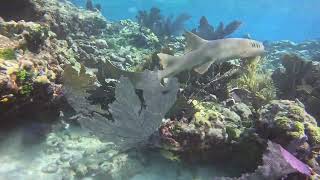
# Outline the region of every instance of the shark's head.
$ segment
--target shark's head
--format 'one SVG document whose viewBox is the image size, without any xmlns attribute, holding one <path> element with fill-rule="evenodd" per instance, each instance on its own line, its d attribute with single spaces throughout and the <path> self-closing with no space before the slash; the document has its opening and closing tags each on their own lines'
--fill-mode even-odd
<svg viewBox="0 0 320 180">
<path fill-rule="evenodd" d="M 247 58 L 259 56 L 263 54 L 265 52 L 264 45 L 260 42 L 254 40 L 248 39 L 237 39 L 238 42 L 237 43 L 240 48 L 236 48 L 238 52 L 237 52 L 240 57 L 238 58 Z"/>
</svg>

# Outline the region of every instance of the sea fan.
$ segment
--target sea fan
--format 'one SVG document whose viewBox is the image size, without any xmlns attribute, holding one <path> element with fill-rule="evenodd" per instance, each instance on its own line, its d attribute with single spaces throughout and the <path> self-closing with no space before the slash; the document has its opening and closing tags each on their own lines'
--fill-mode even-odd
<svg viewBox="0 0 320 180">
<path fill-rule="evenodd" d="M 91 86 L 88 76 L 81 70 L 82 73 L 77 77 L 70 75 L 70 71 L 68 69 L 69 74 L 65 74 L 65 79 L 68 79 L 65 84 L 66 88 L 66 97 L 68 98 L 69 102 L 78 114 L 78 120 L 82 127 L 89 130 L 103 141 L 113 142 L 122 150 L 124 150 L 146 144 L 148 141 L 149 137 L 157 131 L 161 124 L 162 120 L 167 112 L 175 102 L 177 93 L 179 86 L 177 79 L 171 79 L 163 85 L 155 72 L 147 71 L 144 72 L 142 78 L 141 83 L 137 83 L 139 87 L 134 87 L 130 80 L 124 76 L 120 78 L 115 90 L 115 101 L 109 105 L 109 111 L 102 110 L 98 105 L 94 105 L 87 99 L 88 95 L 85 90 L 81 91 L 78 85 L 81 85 L 83 90 Z M 135 88 L 139 89 L 141 93 L 137 94 Z M 75 78 L 70 81 L 70 77 Z M 82 86 L 86 84 L 88 86 Z"/>
<path fill-rule="evenodd" d="M 233 21 L 230 23 L 225 27 L 223 22 L 220 22 L 220 23 L 216 30 L 215 29 L 212 25 L 210 25 L 206 17 L 204 15 L 200 20 L 199 26 L 197 29 L 193 29 L 192 32 L 207 40 L 212 40 L 221 39 L 225 38 L 233 33 L 239 28 L 242 23 L 243 22 L 237 21 Z"/>
<path fill-rule="evenodd" d="M 155 7 L 154 7 L 150 9 L 150 12 L 144 11 L 139 11 L 137 16 L 136 17 L 139 24 L 150 29 L 156 34 L 161 37 L 167 37 L 174 36 L 182 34 L 181 33 L 184 29 L 185 22 L 189 20 L 191 16 L 185 13 L 178 15 L 175 19 L 173 15 L 165 17 L 166 16 L 161 15 L 161 10 Z"/>
<path fill-rule="evenodd" d="M 270 180 L 274 180 L 283 178 L 292 173 L 297 173 L 303 175 L 301 176 L 309 177 L 312 175 L 311 168 L 296 158 L 294 156 L 284 149 L 278 144 L 272 143 L 274 142 L 269 141 L 267 151 L 263 156 L 263 165 L 258 167 L 254 173 L 248 174 L 244 174 L 238 178 L 230 178 L 222 177 L 214 178 L 214 180 Z"/>
</svg>

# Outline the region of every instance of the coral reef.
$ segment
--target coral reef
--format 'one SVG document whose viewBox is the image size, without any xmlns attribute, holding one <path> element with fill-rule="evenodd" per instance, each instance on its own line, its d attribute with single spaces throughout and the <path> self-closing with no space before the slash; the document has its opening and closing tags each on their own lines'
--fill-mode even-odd
<svg viewBox="0 0 320 180">
<path fill-rule="evenodd" d="M 295 147 L 295 155 L 300 159 L 306 162 L 311 166 L 316 167 L 318 166 L 316 162 L 316 156 L 312 155 L 312 147 L 319 145 L 320 129 L 317 124 L 316 120 L 305 111 L 304 107 L 293 101 L 285 100 L 274 100 L 276 101 L 271 101 L 271 103 L 263 107 L 260 111 L 260 118 L 255 122 L 257 130 L 262 137 L 267 138 L 276 142 L 286 147 L 288 146 L 290 142 L 296 142 L 301 141 L 301 144 L 305 143 L 304 148 Z"/>
<path fill-rule="evenodd" d="M 30 0 L 3 0 L 2 2 L 1 0 L 2 5 L 0 8 L 0 17 L 1 17 L 6 21 L 12 21 L 10 20 L 18 21 L 22 20 L 29 21 L 35 21 L 40 17 L 42 16 L 42 12 L 41 14 L 37 9 L 37 6 Z"/>
<path fill-rule="evenodd" d="M 287 41 L 266 43 L 269 51 L 266 58 L 262 60 L 248 60 L 244 65 L 239 59 L 212 66 L 207 73 L 200 76 L 192 72 L 184 72 L 178 75 L 180 86 L 175 78 L 160 83 L 155 71 L 146 71 L 139 73 L 144 81 L 137 85 L 127 77 L 115 77 L 108 76 L 112 71 L 105 67 L 112 63 L 122 70 L 136 71 L 161 69 L 156 53 L 182 54 L 185 46 L 185 37 L 178 36 L 189 16 L 185 14 L 176 17 L 170 16 L 164 17 L 158 8 L 152 8 L 150 12 L 140 11 L 137 17 L 138 23 L 128 20 L 116 22 L 107 21 L 100 13 L 101 9 L 89 3 L 89 10 L 77 8 L 68 1 L 52 0 L 4 0 L 5 5 L 0 7 L 0 118 L 1 126 L 16 116 L 38 116 L 42 119 L 47 119 L 46 113 L 51 112 L 53 119 L 57 119 L 60 110 L 68 111 L 68 117 L 62 121 L 65 127 L 60 133 L 50 133 L 45 141 L 45 154 L 39 155 L 43 160 L 32 161 L 32 166 L 48 177 L 52 175 L 53 179 L 80 179 L 84 178 L 111 179 L 128 179 L 156 163 L 144 161 L 147 153 L 139 147 L 153 148 L 152 152 L 159 162 L 170 162 L 175 171 L 179 163 L 202 162 L 230 167 L 235 164 L 239 169 L 238 175 L 252 171 L 264 162 L 273 166 L 259 166 L 255 175 L 273 175 L 279 178 L 290 173 L 298 173 L 310 176 L 310 170 L 296 158 L 309 165 L 319 175 L 319 158 L 320 130 L 315 119 L 319 120 L 319 62 L 319 41 L 310 41 L 297 44 Z M 242 23 L 235 21 L 226 26 L 222 22 L 215 30 L 203 16 L 198 27 L 194 32 L 206 39 L 218 39 L 227 37 L 237 29 Z M 65 120 L 84 127 L 80 132 L 91 129 L 91 135 L 78 135 L 70 134 L 70 127 Z M 269 71 L 279 64 L 280 56 L 285 52 L 296 52 L 303 57 L 288 54 L 281 59 L 283 66 L 274 72 L 271 81 Z M 268 139 L 280 144 L 269 143 L 268 153 L 262 158 Z M 196 179 L 192 174 L 182 175 L 176 172 L 181 179 Z M 297 102 L 286 100 L 272 100 L 277 98 L 295 100 Z M 122 151 L 129 150 L 124 153 L 116 150 L 118 146 Z M 305 57 L 314 61 L 304 61 Z M 43 131 L 36 126 L 36 131 Z M 98 137 L 102 140 L 108 142 L 99 142 Z M 12 170 L 13 175 L 19 172 Z M 246 174 L 241 177 L 251 177 Z"/>
<path fill-rule="evenodd" d="M 300 178 L 308 178 L 312 176 L 312 172 L 308 166 L 297 159 L 278 144 L 273 143 L 268 141 L 268 147 L 267 151 L 263 156 L 263 165 L 259 166 L 254 173 L 248 174 L 244 174 L 238 178 L 225 178 L 221 177 L 217 178 L 214 178 L 214 180 L 245 180 L 266 179 L 278 179 L 287 178 L 291 174 L 298 173 L 293 177 Z"/>
<path fill-rule="evenodd" d="M 21 113 L 25 113 L 25 111 L 21 111 L 25 106 L 32 107 L 28 101 L 32 99 L 40 105 L 43 102 L 38 102 L 35 97 L 37 95 L 42 98 L 44 104 L 51 104 L 57 97 L 61 97 L 61 83 L 62 67 L 66 64 L 71 64 L 75 67 L 80 67 L 80 63 L 84 63 L 88 67 L 96 68 L 98 63 L 106 59 L 110 60 L 120 67 L 127 69 L 133 69 L 141 63 L 143 59 L 147 59 L 153 51 L 151 47 L 157 47 L 158 38 L 148 29 L 141 31 L 138 24 L 131 21 L 124 21 L 117 23 L 109 23 L 105 19 L 99 12 L 90 12 L 76 8 L 75 6 L 67 2 L 51 1 L 42 0 L 44 1 L 28 1 L 29 5 L 25 7 L 36 16 L 31 19 L 36 22 L 26 22 L 22 20 L 17 22 L 13 21 L 8 22 L 1 20 L 0 27 L 0 31 L 2 44 L 0 53 L 2 70 L 1 73 L 1 88 L 0 92 L 1 100 L 1 107 L 6 110 L 0 113 L 15 114 L 19 108 Z M 14 73 L 23 71 L 25 66 L 29 76 L 28 81 L 22 81 L 16 82 Z M 51 111 L 57 108 L 45 108 Z M 25 95 L 20 97 L 19 92 Z M 37 90 L 37 92 L 31 90 Z"/>
<path fill-rule="evenodd" d="M 288 40 L 282 40 L 284 41 L 266 42 L 265 41 L 265 46 L 268 53 L 267 54 L 267 58 L 271 61 L 267 64 L 271 67 L 268 67 L 274 69 L 278 68 L 282 61 L 281 60 L 284 54 L 296 54 L 302 58 L 314 61 L 319 61 L 320 57 L 320 53 L 319 49 L 320 45 L 320 41 L 318 40 L 311 40 L 298 43 L 293 42 Z"/>
<path fill-rule="evenodd" d="M 285 68 L 280 68 L 275 71 L 272 76 L 276 86 L 278 90 L 278 95 L 280 98 L 287 99 L 295 100 L 296 98 L 303 102 L 307 111 L 318 119 L 320 118 L 320 115 L 317 107 L 320 105 L 320 84 L 319 80 L 320 70 L 320 62 L 310 61 L 304 59 L 297 55 L 293 54 L 287 54 L 282 57 L 282 64 Z"/>
<path fill-rule="evenodd" d="M 161 145 L 165 149 L 179 153 L 182 160 L 193 161 L 198 161 L 213 162 L 237 164 L 242 161 L 241 157 L 245 157 L 247 162 L 246 166 L 242 166 L 243 170 L 250 170 L 254 169 L 259 161 L 259 157 L 264 149 L 263 143 L 259 142 L 259 138 L 250 129 L 253 125 L 253 118 L 252 113 L 248 106 L 242 103 L 236 104 L 229 108 L 223 107 L 219 103 L 209 102 L 199 102 L 194 100 L 192 103 L 195 111 L 190 121 L 184 118 L 180 120 L 172 120 L 165 123 L 160 127 Z M 255 148 L 248 154 L 245 147 L 254 146 Z M 193 156 L 192 154 L 197 154 L 197 156 Z M 230 160 L 230 156 L 232 156 L 232 161 Z"/>
<path fill-rule="evenodd" d="M 239 28 L 242 23 L 239 21 L 234 21 L 230 23 L 225 27 L 224 26 L 223 22 L 220 22 L 220 23 L 216 30 L 212 25 L 210 25 L 206 17 L 204 16 L 202 16 L 199 22 L 199 25 L 197 29 L 193 29 L 192 32 L 198 35 L 204 39 L 208 40 L 212 40 L 221 39 L 225 38 L 230 35 Z"/>
<path fill-rule="evenodd" d="M 150 12 L 144 11 L 139 11 L 137 16 L 136 16 L 138 23 L 142 26 L 144 26 L 150 29 L 156 34 L 160 37 L 169 37 L 169 38 L 174 35 L 178 35 L 184 30 L 184 26 L 185 22 L 189 20 L 192 17 L 187 14 L 181 14 L 176 17 L 172 16 L 164 17 L 161 13 L 160 9 L 154 7 L 150 9 Z"/>
<path fill-rule="evenodd" d="M 167 148 L 174 150 L 183 151 L 188 151 L 192 150 L 188 148 L 194 148 L 193 150 L 205 150 L 215 146 L 216 145 L 227 143 L 228 141 L 237 140 L 244 129 L 244 127 L 241 127 L 241 119 L 239 115 L 233 111 L 230 111 L 229 109 L 221 107 L 219 104 L 207 102 L 199 102 L 195 100 L 192 102 L 195 110 L 194 116 L 190 122 L 184 121 L 170 121 L 164 125 L 160 130 L 163 136 L 163 141 Z M 175 140 L 173 144 L 171 144 L 171 140 Z"/>
<path fill-rule="evenodd" d="M 56 59 L 56 54 L 49 51 L 48 43 L 50 38 L 47 27 L 36 23 L 20 21 L 20 22 L 2 22 L 0 25 L 0 37 L 2 44 L 0 48 L 0 65 L 1 69 L 0 76 L 0 99 L 1 101 L 0 106 L 2 110 L 0 114 L 1 119 L 14 114 L 17 115 L 27 111 L 29 105 L 43 104 L 38 107 L 45 107 L 49 107 L 55 104 L 58 99 L 62 97 L 61 85 L 59 82 L 59 78 L 61 77 L 62 69 Z M 40 46 L 43 49 L 40 53 Z M 42 78 L 42 82 L 38 80 Z M 47 79 L 44 82 L 43 79 Z"/>
</svg>

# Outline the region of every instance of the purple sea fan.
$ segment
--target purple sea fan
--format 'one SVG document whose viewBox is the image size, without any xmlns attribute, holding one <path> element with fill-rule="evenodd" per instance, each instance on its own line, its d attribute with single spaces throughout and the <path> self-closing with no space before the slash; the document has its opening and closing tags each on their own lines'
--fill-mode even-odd
<svg viewBox="0 0 320 180">
<path fill-rule="evenodd" d="M 283 148 L 278 144 L 268 141 L 268 147 L 266 153 L 264 153 L 263 158 L 263 165 L 258 167 L 254 173 L 248 174 L 244 174 L 238 178 L 217 177 L 212 179 L 217 180 L 270 180 L 275 180 L 279 179 L 284 178 L 288 175 L 294 173 L 298 173 L 306 177 L 310 177 L 312 175 L 312 171 L 310 167 L 299 160 Z"/>
<path fill-rule="evenodd" d="M 299 172 L 299 173 L 309 176 L 311 176 L 312 173 L 310 167 L 299 160 L 291 154 L 286 150 L 279 145 L 277 146 L 279 146 L 283 157 L 291 166 L 293 168 Z"/>
<path fill-rule="evenodd" d="M 287 176 L 288 175 L 292 173 L 298 173 L 302 175 L 309 176 L 307 177 L 311 176 L 312 172 L 310 167 L 302 162 L 291 154 L 288 151 L 281 147 L 281 145 L 269 141 L 268 144 L 268 148 L 267 150 L 268 152 L 264 154 L 263 159 L 263 164 L 264 165 L 259 168 L 258 167 L 258 172 L 260 171 L 263 176 L 263 177 L 267 177 L 272 179 L 276 179 Z"/>
</svg>

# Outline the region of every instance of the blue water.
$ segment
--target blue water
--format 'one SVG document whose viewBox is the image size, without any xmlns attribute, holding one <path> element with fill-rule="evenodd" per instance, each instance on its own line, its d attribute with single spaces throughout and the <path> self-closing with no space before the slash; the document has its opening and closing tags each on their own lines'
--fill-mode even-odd
<svg viewBox="0 0 320 180">
<path fill-rule="evenodd" d="M 221 21 L 226 22 L 234 20 L 239 20 L 243 22 L 243 26 L 233 35 L 239 37 L 249 33 L 254 38 L 260 40 L 282 40 L 286 39 L 294 41 L 301 41 L 311 39 L 320 38 L 320 0 L 93 0 L 94 3 L 99 3 L 102 5 L 103 13 L 109 20 L 117 20 L 129 18 L 134 19 L 138 10 L 145 9 L 149 9 L 154 6 L 160 8 L 165 15 L 173 14 L 175 15 L 184 12 L 192 15 L 192 19 L 187 23 L 187 28 L 191 29 L 197 26 L 199 18 L 203 15 L 207 17 L 211 24 L 216 25 Z M 79 6 L 84 6 L 86 0 L 71 0 Z"/>
</svg>

